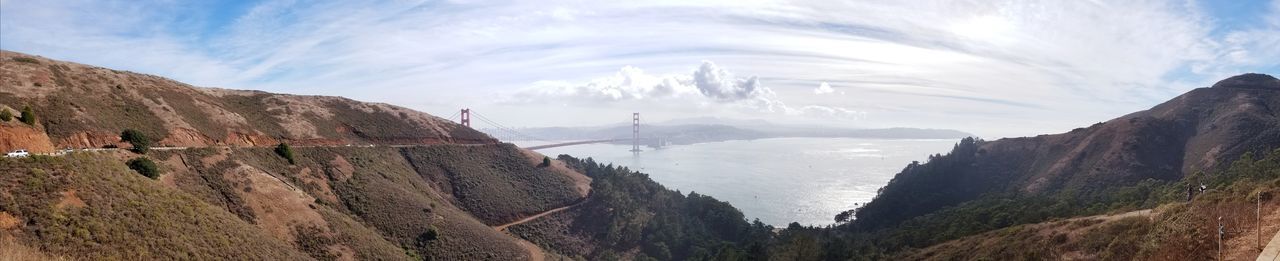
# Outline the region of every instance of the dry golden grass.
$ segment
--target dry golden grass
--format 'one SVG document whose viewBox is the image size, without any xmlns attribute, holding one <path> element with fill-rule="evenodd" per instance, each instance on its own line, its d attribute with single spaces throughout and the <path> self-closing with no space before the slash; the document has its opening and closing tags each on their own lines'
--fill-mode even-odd
<svg viewBox="0 0 1280 261">
<path fill-rule="evenodd" d="M 10 237 L 0 235 L 0 261 L 33 261 L 56 260 L 68 260 L 70 259 L 60 256 L 50 255 L 33 248 L 20 244 Z"/>
</svg>

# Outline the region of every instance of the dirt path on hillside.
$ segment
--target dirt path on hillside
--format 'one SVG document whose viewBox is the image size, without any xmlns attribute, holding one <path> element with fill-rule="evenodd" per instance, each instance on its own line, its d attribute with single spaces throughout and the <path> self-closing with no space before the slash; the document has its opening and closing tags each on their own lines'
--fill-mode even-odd
<svg viewBox="0 0 1280 261">
<path fill-rule="evenodd" d="M 545 260 L 545 254 L 541 248 L 528 241 L 515 236 L 508 233 L 508 235 L 515 239 L 517 243 L 521 247 L 525 249 L 529 252 L 530 256 L 529 261 L 541 261 Z"/>
<path fill-rule="evenodd" d="M 520 224 L 525 223 L 544 216 L 552 214 L 572 208 L 582 204 L 586 202 L 585 198 L 578 202 L 570 205 L 546 211 L 512 222 L 492 227 L 498 231 L 506 231 L 507 227 Z"/>
<path fill-rule="evenodd" d="M 1280 232 L 1278 232 L 1272 238 L 1268 244 L 1265 247 L 1256 260 L 1261 261 L 1280 261 Z"/>
<path fill-rule="evenodd" d="M 1139 210 L 1123 213 L 1111 215 L 1105 215 L 1086 217 L 1087 218 L 1097 218 L 1101 219 L 1105 221 L 1113 221 L 1125 218 L 1141 216 L 1146 217 L 1151 217 L 1153 213 L 1153 209 L 1145 209 L 1143 210 Z"/>
</svg>

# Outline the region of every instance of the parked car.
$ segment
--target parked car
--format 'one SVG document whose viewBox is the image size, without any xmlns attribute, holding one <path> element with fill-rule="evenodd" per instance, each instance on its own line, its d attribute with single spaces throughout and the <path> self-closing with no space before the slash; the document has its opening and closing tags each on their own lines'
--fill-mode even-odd
<svg viewBox="0 0 1280 261">
<path fill-rule="evenodd" d="M 17 150 L 7 153 L 6 157 L 26 157 L 30 156 L 30 153 L 24 149 L 19 149 L 21 150 Z"/>
</svg>

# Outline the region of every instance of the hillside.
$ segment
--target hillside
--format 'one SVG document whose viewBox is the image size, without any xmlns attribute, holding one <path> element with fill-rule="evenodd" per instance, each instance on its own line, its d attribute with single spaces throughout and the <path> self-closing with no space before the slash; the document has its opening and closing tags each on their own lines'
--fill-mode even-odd
<svg viewBox="0 0 1280 261">
<path fill-rule="evenodd" d="M 0 208 L 0 218 L 17 222 L 0 222 L 0 239 L 18 238 L 19 244 L 68 257 L 94 257 L 100 259 L 255 259 L 292 260 L 307 259 L 305 255 L 286 242 L 274 240 L 266 233 L 224 211 L 187 194 L 148 184 L 153 182 L 129 170 L 124 164 L 104 155 L 74 155 L 64 158 L 44 158 L 29 160 L 0 159 L 0 197 L 4 203 Z"/>
<path fill-rule="evenodd" d="M 1280 81 L 1273 77 L 1259 74 L 1247 74 L 1223 80 L 1211 87 L 1196 89 L 1149 109 L 1065 133 L 988 141 L 970 138 L 961 140 L 950 153 L 931 156 L 928 161 L 909 164 L 884 187 L 872 201 L 850 212 L 853 218 L 833 231 L 813 231 L 798 233 L 831 241 L 823 255 L 838 259 L 884 255 L 1021 224 L 1037 223 L 1060 218 L 1153 208 L 1183 199 L 1187 185 L 1210 177 L 1244 155 L 1260 155 L 1280 146 Z M 839 250 L 861 248 L 875 251 Z"/>
<path fill-rule="evenodd" d="M 387 104 L 360 102 L 340 97 L 287 95 L 262 92 L 196 87 L 160 77 L 54 60 L 8 51 L 0 51 L 0 106 L 16 113 L 28 105 L 36 112 L 38 123 L 56 148 L 96 148 L 118 144 L 118 136 L 123 129 L 137 129 L 163 145 L 184 147 L 218 145 L 261 146 L 285 142 L 302 145 L 482 143 L 495 143 L 492 139 L 478 132 L 427 114 Z M 1 151 L 30 147 L 34 151 L 46 152 L 44 144 L 0 144 Z M 21 135 L 23 129 L 0 124 L 0 135 Z"/>
<path fill-rule="evenodd" d="M 1219 162 L 1230 162 L 1246 152 L 1262 152 L 1280 145 L 1280 85 L 1275 78 L 1263 75 L 1243 75 L 1224 80 L 1213 87 L 1196 89 L 1149 109 L 1066 133 L 1023 138 L 964 142 L 948 155 L 935 157 L 929 163 L 909 166 L 891 181 L 875 199 L 858 211 L 856 225 L 869 229 L 888 227 L 904 220 L 989 194 L 1019 195 L 1023 196 L 1065 193 L 1086 201 L 1108 188 L 1135 185 L 1146 179 L 1168 181 L 1177 180 L 1196 171 L 1217 169 Z"/>
<path fill-rule="evenodd" d="M 1250 260 L 1257 256 L 1259 241 L 1265 245 L 1280 229 L 1280 201 L 1273 200 L 1280 195 L 1280 149 L 1257 158 L 1249 156 L 1237 161 L 1203 182 L 1213 188 L 1196 196 L 1195 200 L 1167 204 L 1157 208 L 1110 215 L 1076 218 L 1016 226 L 971 236 L 913 251 L 908 251 L 898 258 L 912 260 L 1036 259 L 1171 260 L 1216 260 L 1216 228 L 1220 217 L 1227 233 L 1224 237 L 1224 258 L 1228 260 Z M 1200 182 L 1187 180 L 1164 189 L 1181 192 L 1187 184 Z M 1255 214 L 1262 218 L 1260 223 Z M 1260 198 L 1264 204 L 1258 204 Z"/>
<path fill-rule="evenodd" d="M 194 87 L 162 78 L 52 60 L 7 51 L 0 55 L 0 108 L 16 113 L 29 106 L 36 116 L 0 122 L 0 148 L 48 152 L 65 147 L 122 148 L 121 131 L 134 128 L 172 148 L 139 153 L 116 149 L 74 152 L 66 155 L 0 159 L 0 244 L 8 254 L 38 258 L 104 259 L 437 260 L 516 260 L 564 257 L 595 260 L 638 259 L 788 260 L 1042 258 L 1197 258 L 1205 238 L 1185 236 L 1203 234 L 1207 208 L 1240 213 L 1251 199 L 1264 198 L 1267 208 L 1276 209 L 1280 132 L 1280 79 L 1252 73 L 1226 79 L 1211 87 L 1196 89 L 1150 109 L 1062 134 L 996 140 L 962 139 L 951 152 L 908 165 L 846 224 L 823 228 L 792 225 L 781 229 L 750 221 L 732 205 L 698 193 L 673 191 L 628 168 L 562 155 L 544 165 L 542 155 L 494 140 L 479 132 L 427 114 L 385 104 L 365 103 L 337 97 L 305 96 Z M 150 180 L 125 163 L 144 158 L 154 161 L 160 176 Z M 1149 209 L 1155 213 L 1135 218 L 1069 218 Z M 1209 188 L 1187 204 L 1187 189 L 1200 183 Z M 1025 238 L 1050 240 L 1057 249 L 1034 248 Z M 1237 254 L 1247 232 L 1229 236 Z M 1243 228 L 1247 217 L 1233 213 L 1231 224 Z M 294 145 L 286 153 L 271 148 L 282 142 Z"/>
<path fill-rule="evenodd" d="M 365 103 L 337 97 L 305 96 L 195 87 L 157 77 L 65 62 L 5 51 L 0 59 L 0 107 L 15 113 L 30 105 L 35 115 L 33 125 L 16 119 L 0 123 L 0 150 L 27 149 L 40 154 L 63 148 L 127 147 L 119 138 L 124 129 L 135 129 L 171 148 L 141 154 L 117 149 L 72 152 L 66 155 L 0 159 L 0 242 L 15 249 L 14 255 L 82 259 L 413 260 L 517 260 L 541 258 L 541 250 L 524 246 L 518 239 L 493 228 L 497 225 L 583 201 L 590 179 L 557 163 L 541 167 L 542 156 L 495 140 L 479 132 L 427 114 L 385 104 Z M 154 160 L 160 175 L 151 180 L 125 166 L 127 161 L 143 158 Z M 283 141 L 292 145 L 290 161 L 271 148 Z"/>
</svg>

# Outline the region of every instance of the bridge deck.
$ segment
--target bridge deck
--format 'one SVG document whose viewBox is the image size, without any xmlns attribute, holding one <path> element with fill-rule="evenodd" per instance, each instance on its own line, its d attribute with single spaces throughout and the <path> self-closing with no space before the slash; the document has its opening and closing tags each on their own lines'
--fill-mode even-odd
<svg viewBox="0 0 1280 261">
<path fill-rule="evenodd" d="M 535 146 L 525 147 L 525 149 L 532 150 L 551 148 L 557 147 L 577 145 L 586 144 L 599 143 L 619 141 L 625 141 L 630 139 L 605 139 L 603 140 L 594 140 L 580 141 L 560 143 L 548 144 Z"/>
</svg>

